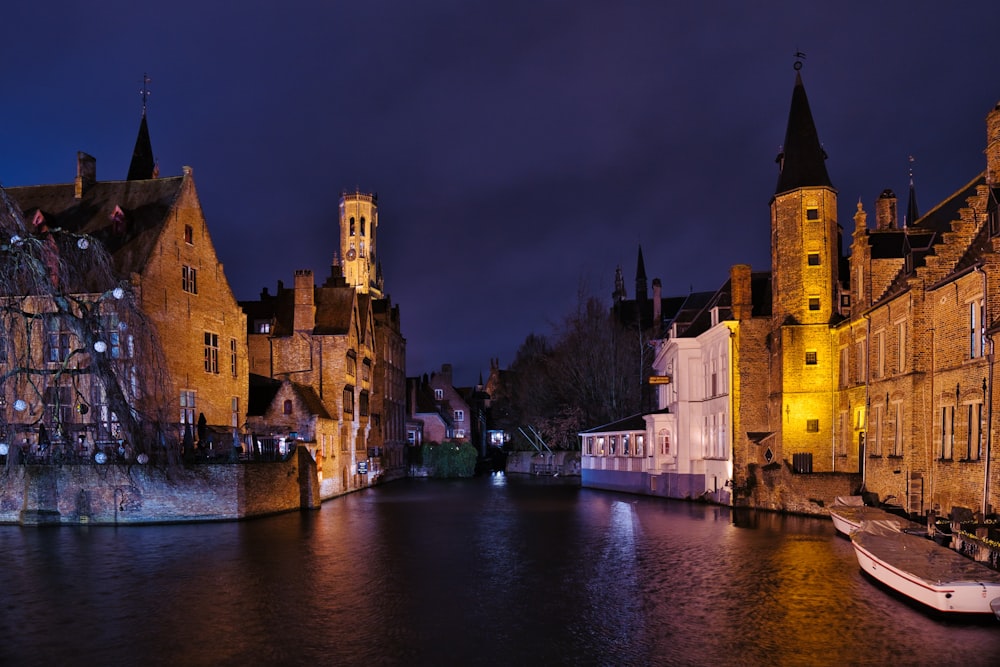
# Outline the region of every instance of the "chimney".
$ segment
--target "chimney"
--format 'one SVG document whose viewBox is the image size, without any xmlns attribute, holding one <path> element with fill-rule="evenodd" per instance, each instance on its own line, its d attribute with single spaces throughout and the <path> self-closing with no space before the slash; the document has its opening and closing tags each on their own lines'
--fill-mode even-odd
<svg viewBox="0 0 1000 667">
<path fill-rule="evenodd" d="M 730 272 L 731 306 L 733 318 L 738 321 L 743 321 L 751 318 L 752 312 L 751 269 L 750 265 L 744 264 L 738 264 L 731 267 Z"/>
<path fill-rule="evenodd" d="M 987 166 L 987 184 L 994 186 L 1000 183 L 1000 102 L 997 104 L 987 117 L 987 144 L 986 148 Z"/>
<path fill-rule="evenodd" d="M 295 271 L 294 284 L 294 304 L 293 327 L 294 331 L 304 331 L 311 332 L 315 329 L 316 313 L 314 298 L 314 283 L 312 270 L 302 269 Z"/>
<path fill-rule="evenodd" d="M 89 190 L 96 182 L 96 159 L 85 152 L 78 151 L 77 156 L 77 170 L 74 195 L 76 199 L 81 199 L 87 190 Z"/>
<path fill-rule="evenodd" d="M 885 189 L 880 195 L 876 202 L 876 231 L 883 231 L 897 228 L 897 197 L 891 189 Z"/>
</svg>

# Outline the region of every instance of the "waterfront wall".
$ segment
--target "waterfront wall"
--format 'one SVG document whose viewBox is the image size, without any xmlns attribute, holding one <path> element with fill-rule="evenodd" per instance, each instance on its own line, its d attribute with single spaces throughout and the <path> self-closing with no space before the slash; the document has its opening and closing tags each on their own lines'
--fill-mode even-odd
<svg viewBox="0 0 1000 667">
<path fill-rule="evenodd" d="M 204 463 L 164 467 L 133 465 L 13 465 L 0 468 L 0 523 L 32 525 L 49 524 L 92 524 L 107 525 L 234 520 L 300 509 L 319 508 L 320 494 L 315 462 L 304 448 L 297 448 L 295 454 L 285 461 L 238 464 Z"/>
<path fill-rule="evenodd" d="M 527 451 L 509 452 L 507 460 L 505 471 L 509 473 L 540 474 L 557 474 L 567 476 L 581 476 L 580 453 L 577 451 L 558 451 L 542 453 Z"/>
</svg>

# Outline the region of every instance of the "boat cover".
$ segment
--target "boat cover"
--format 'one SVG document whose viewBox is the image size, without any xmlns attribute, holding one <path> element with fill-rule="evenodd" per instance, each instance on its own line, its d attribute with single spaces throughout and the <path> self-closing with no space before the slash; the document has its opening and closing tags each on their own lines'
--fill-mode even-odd
<svg viewBox="0 0 1000 667">
<path fill-rule="evenodd" d="M 851 535 L 852 541 L 886 564 L 906 572 L 931 584 L 938 585 L 958 583 L 985 583 L 1000 584 L 1000 573 L 928 538 L 901 532 L 897 526 L 881 521 L 867 521 Z"/>
<path fill-rule="evenodd" d="M 833 505 L 835 507 L 857 507 L 864 506 L 864 502 L 863 497 L 859 495 L 853 496 L 836 496 Z"/>
</svg>

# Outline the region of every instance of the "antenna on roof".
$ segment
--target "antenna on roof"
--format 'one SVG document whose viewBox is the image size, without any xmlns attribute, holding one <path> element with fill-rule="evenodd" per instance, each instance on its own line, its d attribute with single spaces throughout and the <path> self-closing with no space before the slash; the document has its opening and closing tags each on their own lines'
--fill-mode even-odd
<svg viewBox="0 0 1000 667">
<path fill-rule="evenodd" d="M 143 76 L 143 86 L 140 92 L 142 99 L 142 112 L 144 116 L 146 112 L 148 98 L 151 93 L 148 89 L 148 85 L 151 81 L 151 79 L 146 72 Z"/>
</svg>

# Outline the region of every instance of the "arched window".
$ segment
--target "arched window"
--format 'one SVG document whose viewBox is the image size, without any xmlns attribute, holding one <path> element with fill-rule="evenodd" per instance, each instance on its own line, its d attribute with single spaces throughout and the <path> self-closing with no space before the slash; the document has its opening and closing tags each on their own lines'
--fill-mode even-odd
<svg viewBox="0 0 1000 667">
<path fill-rule="evenodd" d="M 355 230 L 355 219 L 356 218 L 352 217 L 349 220 L 349 235 L 351 236 L 355 236 L 356 231 Z"/>
<path fill-rule="evenodd" d="M 292 400 L 285 399 L 283 405 L 283 414 L 288 415 L 292 415 Z"/>
<path fill-rule="evenodd" d="M 366 232 L 365 219 L 366 218 L 362 217 L 360 219 L 360 234 L 361 236 L 365 236 Z"/>
</svg>

